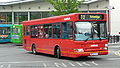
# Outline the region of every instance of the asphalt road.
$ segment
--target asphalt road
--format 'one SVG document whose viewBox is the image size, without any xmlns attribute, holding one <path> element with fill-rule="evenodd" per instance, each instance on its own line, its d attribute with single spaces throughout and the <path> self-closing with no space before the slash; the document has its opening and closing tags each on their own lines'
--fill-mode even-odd
<svg viewBox="0 0 120 68">
<path fill-rule="evenodd" d="M 0 68 L 120 68 L 120 46 L 112 45 L 114 46 L 109 46 L 109 55 L 99 56 L 91 56 L 87 58 L 79 58 L 73 59 L 75 58 L 62 57 L 62 59 L 58 59 L 51 55 L 43 54 L 34 55 L 30 52 L 26 51 L 21 47 L 23 46 L 16 46 L 10 43 L 2 43 L 4 44 L 0 44 Z"/>
</svg>

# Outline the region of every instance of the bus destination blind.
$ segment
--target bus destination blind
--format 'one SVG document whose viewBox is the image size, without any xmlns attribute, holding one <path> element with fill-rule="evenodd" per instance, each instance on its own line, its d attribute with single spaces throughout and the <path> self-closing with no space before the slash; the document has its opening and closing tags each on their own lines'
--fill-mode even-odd
<svg viewBox="0 0 120 68">
<path fill-rule="evenodd" d="M 80 20 L 103 20 L 104 19 L 104 15 L 100 14 L 80 14 L 79 17 Z"/>
</svg>

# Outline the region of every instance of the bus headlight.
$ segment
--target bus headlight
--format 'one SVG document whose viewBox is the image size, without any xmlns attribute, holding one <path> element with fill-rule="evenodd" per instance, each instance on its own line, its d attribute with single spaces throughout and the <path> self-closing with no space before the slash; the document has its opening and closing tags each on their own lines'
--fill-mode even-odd
<svg viewBox="0 0 120 68">
<path fill-rule="evenodd" d="M 108 44 L 105 44 L 105 47 L 108 47 Z"/>
<path fill-rule="evenodd" d="M 82 49 L 74 49 L 74 52 L 84 52 L 84 50 Z"/>
<path fill-rule="evenodd" d="M 104 50 L 108 50 L 108 47 L 104 47 Z"/>
</svg>

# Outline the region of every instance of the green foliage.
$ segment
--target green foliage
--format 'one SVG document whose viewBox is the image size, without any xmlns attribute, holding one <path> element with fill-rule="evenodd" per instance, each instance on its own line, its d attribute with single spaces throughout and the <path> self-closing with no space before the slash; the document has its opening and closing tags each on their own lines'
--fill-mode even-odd
<svg viewBox="0 0 120 68">
<path fill-rule="evenodd" d="M 73 13 L 78 13 L 79 12 L 78 7 L 83 1 L 84 3 L 84 0 L 79 1 L 77 0 L 47 0 L 49 3 L 53 5 L 53 7 L 57 10 L 55 11 L 51 11 L 51 14 L 56 16 L 61 15 L 63 15 Z"/>
</svg>

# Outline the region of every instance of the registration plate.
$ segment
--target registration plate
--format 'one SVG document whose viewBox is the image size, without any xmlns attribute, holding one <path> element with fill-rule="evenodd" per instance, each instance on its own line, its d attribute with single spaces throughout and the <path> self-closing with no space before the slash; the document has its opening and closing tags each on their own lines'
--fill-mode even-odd
<svg viewBox="0 0 120 68">
<path fill-rule="evenodd" d="M 98 55 L 98 53 L 90 53 L 90 55 L 95 56 L 93 55 Z"/>
</svg>

